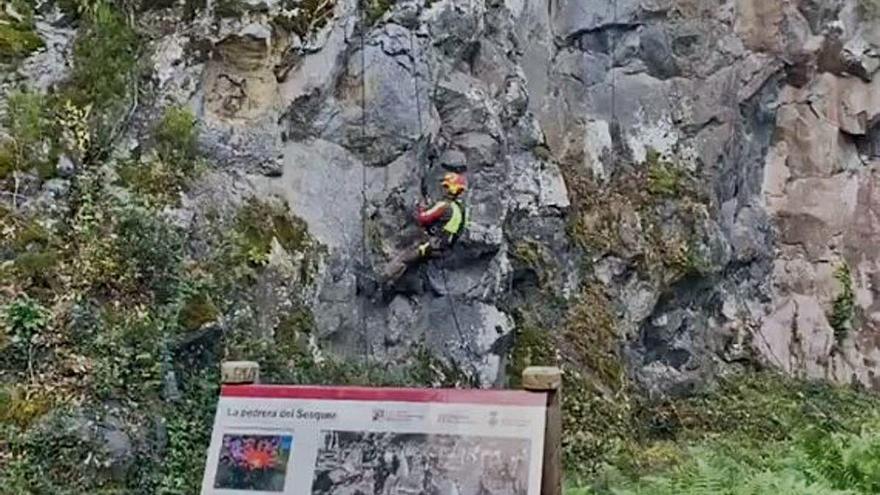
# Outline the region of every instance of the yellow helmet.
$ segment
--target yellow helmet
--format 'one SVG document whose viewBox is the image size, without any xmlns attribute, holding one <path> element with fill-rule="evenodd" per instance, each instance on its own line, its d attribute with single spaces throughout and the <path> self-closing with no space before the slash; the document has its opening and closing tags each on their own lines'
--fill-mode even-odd
<svg viewBox="0 0 880 495">
<path fill-rule="evenodd" d="M 442 182 L 442 186 L 447 193 L 452 196 L 456 196 L 466 191 L 467 187 L 467 181 L 464 175 L 451 172 L 444 175 Z"/>
</svg>

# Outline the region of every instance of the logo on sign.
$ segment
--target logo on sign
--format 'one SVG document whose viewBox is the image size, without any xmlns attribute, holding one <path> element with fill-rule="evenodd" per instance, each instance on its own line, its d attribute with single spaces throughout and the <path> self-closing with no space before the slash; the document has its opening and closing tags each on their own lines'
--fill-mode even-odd
<svg viewBox="0 0 880 495">
<path fill-rule="evenodd" d="M 424 415 L 416 412 L 401 410 L 392 410 L 375 408 L 372 412 L 372 422 L 384 422 L 388 423 L 393 422 L 404 422 L 421 421 L 425 419 Z"/>
</svg>

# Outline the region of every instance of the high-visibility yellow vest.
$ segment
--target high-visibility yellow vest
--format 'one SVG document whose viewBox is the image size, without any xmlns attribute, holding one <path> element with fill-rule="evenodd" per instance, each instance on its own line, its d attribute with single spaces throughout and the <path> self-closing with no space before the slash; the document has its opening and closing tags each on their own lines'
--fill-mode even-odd
<svg viewBox="0 0 880 495">
<path fill-rule="evenodd" d="M 449 204 L 451 208 L 452 212 L 451 218 L 443 225 L 443 230 L 451 236 L 458 235 L 462 229 L 465 223 L 465 215 L 464 210 L 460 204 L 456 201 L 451 201 Z"/>
</svg>

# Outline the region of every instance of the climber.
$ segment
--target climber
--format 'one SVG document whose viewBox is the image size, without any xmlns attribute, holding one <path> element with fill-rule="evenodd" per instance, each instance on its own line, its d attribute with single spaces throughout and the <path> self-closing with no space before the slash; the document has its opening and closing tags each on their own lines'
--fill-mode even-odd
<svg viewBox="0 0 880 495">
<path fill-rule="evenodd" d="M 385 285 L 391 285 L 405 273 L 408 267 L 417 262 L 433 257 L 441 256 L 447 253 L 459 238 L 466 225 L 466 210 L 460 199 L 467 188 L 467 182 L 464 175 L 450 172 L 444 175 L 441 185 L 447 198 L 437 202 L 428 210 L 421 206 L 417 210 L 416 220 L 423 230 L 423 234 L 417 245 L 406 248 L 394 259 L 390 262 L 383 273 L 382 279 Z"/>
</svg>

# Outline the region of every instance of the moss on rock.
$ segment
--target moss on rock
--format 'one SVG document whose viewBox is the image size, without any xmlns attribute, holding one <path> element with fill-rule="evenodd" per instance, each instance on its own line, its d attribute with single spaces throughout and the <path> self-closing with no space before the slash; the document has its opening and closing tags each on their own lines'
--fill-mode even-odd
<svg viewBox="0 0 880 495">
<path fill-rule="evenodd" d="M 275 200 L 265 201 L 253 198 L 239 208 L 233 227 L 235 242 L 238 248 L 237 259 L 259 266 L 268 263 L 272 248 L 273 242 L 277 241 L 286 252 L 298 258 L 301 282 L 306 285 L 310 285 L 317 271 L 324 249 L 322 245 L 310 235 L 306 222 L 291 213 L 288 204 Z"/>
<path fill-rule="evenodd" d="M 197 330 L 204 325 L 215 321 L 220 314 L 218 309 L 207 293 L 199 292 L 188 297 L 181 310 L 178 317 L 178 321 L 180 328 L 184 331 L 192 331 Z"/>
<path fill-rule="evenodd" d="M 520 310 L 515 315 L 516 326 L 514 333 L 514 341 L 508 359 L 506 371 L 510 388 L 520 388 L 522 371 L 529 366 L 548 366 L 557 364 L 557 354 L 556 345 L 552 335 L 548 329 L 544 328 L 536 321 L 536 317 L 528 310 Z"/>
<path fill-rule="evenodd" d="M 360 0 L 364 3 L 363 7 L 366 12 L 366 17 L 368 25 L 373 25 L 383 17 L 387 11 L 389 11 L 394 4 L 396 0 Z"/>
</svg>

